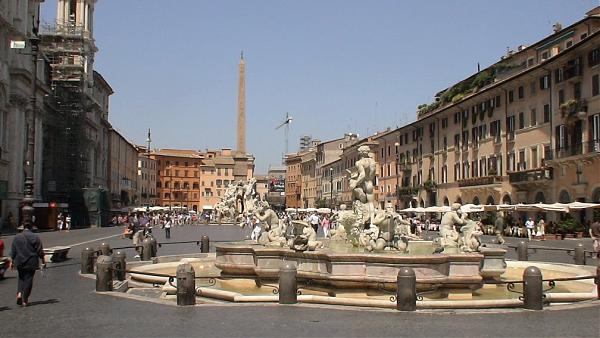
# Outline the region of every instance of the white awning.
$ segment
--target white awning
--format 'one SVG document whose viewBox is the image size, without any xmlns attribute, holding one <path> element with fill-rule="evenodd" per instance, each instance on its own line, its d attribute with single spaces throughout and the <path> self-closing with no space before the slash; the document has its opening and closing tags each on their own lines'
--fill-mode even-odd
<svg viewBox="0 0 600 338">
<path fill-rule="evenodd" d="M 214 209 L 213 206 L 209 205 L 203 205 L 203 210 L 212 210 Z"/>
</svg>

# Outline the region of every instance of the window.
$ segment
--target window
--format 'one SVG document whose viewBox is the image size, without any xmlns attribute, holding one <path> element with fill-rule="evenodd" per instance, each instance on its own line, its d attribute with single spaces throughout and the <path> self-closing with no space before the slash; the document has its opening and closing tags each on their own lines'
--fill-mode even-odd
<svg viewBox="0 0 600 338">
<path fill-rule="evenodd" d="M 544 123 L 546 123 L 550 122 L 550 106 L 551 105 L 547 104 L 545 105 L 544 106 L 544 120 L 543 118 Z"/>
<path fill-rule="evenodd" d="M 537 86 L 536 81 L 532 81 L 530 84 L 530 90 L 531 96 L 534 96 L 536 93 L 536 88 Z"/>
<path fill-rule="evenodd" d="M 441 183 L 446 183 L 448 182 L 447 171 L 447 165 L 444 164 L 442 167 Z"/>
<path fill-rule="evenodd" d="M 525 121 L 524 114 L 525 113 L 521 112 L 519 114 L 519 129 L 524 129 L 525 125 Z"/>
<path fill-rule="evenodd" d="M 460 179 L 460 163 L 456 162 L 454 166 L 454 179 L 455 181 Z"/>
<path fill-rule="evenodd" d="M 515 155 L 514 151 L 513 151 L 508 154 L 507 172 L 508 171 L 515 171 Z"/>
<path fill-rule="evenodd" d="M 442 121 L 442 129 L 444 129 L 448 127 L 448 118 L 446 117 L 447 118 L 443 118 Z"/>
<path fill-rule="evenodd" d="M 527 66 L 530 67 L 534 65 L 534 58 L 529 58 L 527 61 Z"/>
<path fill-rule="evenodd" d="M 592 96 L 596 96 L 600 94 L 600 76 L 597 74 L 592 76 Z"/>
<path fill-rule="evenodd" d="M 501 106 L 501 99 L 500 95 L 497 95 L 495 98 L 495 107 L 497 108 Z"/>
<path fill-rule="evenodd" d="M 556 83 L 560 83 L 560 82 L 564 81 L 564 73 L 562 68 L 559 68 L 555 70 L 555 81 Z"/>
<path fill-rule="evenodd" d="M 559 105 L 564 103 L 565 101 L 565 97 L 564 90 L 562 89 L 558 91 L 558 103 Z"/>
<path fill-rule="evenodd" d="M 540 89 L 543 90 L 548 89 L 550 86 L 550 77 L 549 75 L 545 75 L 540 78 Z"/>
<path fill-rule="evenodd" d="M 575 100 L 577 100 L 581 99 L 581 83 L 579 82 L 577 82 L 573 84 L 573 96 Z"/>
<path fill-rule="evenodd" d="M 454 144 L 455 148 L 458 148 L 460 145 L 460 134 L 455 134 L 454 137 Z"/>
<path fill-rule="evenodd" d="M 541 55 L 541 57 L 542 61 L 543 61 L 549 58 L 549 51 L 545 50 L 547 51 L 543 51 Z"/>
<path fill-rule="evenodd" d="M 454 124 L 458 124 L 460 121 L 460 116 L 461 116 L 460 112 L 456 112 L 455 114 L 454 112 Z"/>
<path fill-rule="evenodd" d="M 526 170 L 527 168 L 526 164 L 525 151 L 524 149 L 523 149 L 519 151 L 519 161 L 518 170 Z"/>
<path fill-rule="evenodd" d="M 514 132 L 515 130 L 515 116 L 513 115 L 508 117 L 507 118 L 507 128 L 508 132 Z"/>
<path fill-rule="evenodd" d="M 494 138 L 494 142 L 498 143 L 501 142 L 501 129 L 500 120 L 495 120 L 497 121 L 492 121 L 490 124 L 490 135 Z"/>
<path fill-rule="evenodd" d="M 184 166 L 187 167 L 188 166 L 188 162 L 184 162 Z"/>
<path fill-rule="evenodd" d="M 519 86 L 518 89 L 518 97 L 519 99 L 523 99 L 524 97 L 524 88 L 523 86 Z"/>
<path fill-rule="evenodd" d="M 530 118 L 530 126 L 534 126 L 537 125 L 537 113 L 535 108 L 533 109 L 531 109 Z"/>
<path fill-rule="evenodd" d="M 512 90 L 511 89 L 508 93 L 508 99 L 509 103 L 512 103 L 514 100 L 514 91 Z"/>
<path fill-rule="evenodd" d="M 590 67 L 600 64 L 600 48 L 597 48 L 589 52 L 588 57 L 588 62 Z"/>
<path fill-rule="evenodd" d="M 573 41 L 571 40 L 566 41 L 566 45 L 565 43 L 566 48 L 570 48 L 573 44 Z"/>
</svg>

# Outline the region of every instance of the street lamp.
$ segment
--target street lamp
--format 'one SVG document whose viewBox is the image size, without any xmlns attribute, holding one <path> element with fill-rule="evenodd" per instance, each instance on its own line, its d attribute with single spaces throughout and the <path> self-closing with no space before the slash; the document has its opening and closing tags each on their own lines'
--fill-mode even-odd
<svg viewBox="0 0 600 338">
<path fill-rule="evenodd" d="M 396 195 L 396 208 L 400 209 L 399 208 L 400 201 L 399 190 L 399 171 L 400 167 L 399 158 L 399 142 L 395 142 L 396 160 Z"/>
<path fill-rule="evenodd" d="M 35 136 L 36 105 L 37 65 L 38 52 L 40 40 L 38 35 L 39 19 L 39 11 L 38 18 L 33 17 L 33 25 L 31 35 L 29 39 L 31 46 L 32 68 L 30 106 L 30 112 L 27 121 L 27 138 L 26 159 L 24 169 L 25 173 L 24 190 L 24 194 L 22 202 L 22 223 L 24 227 L 31 227 L 33 224 L 33 219 L 34 209 L 33 205 L 35 201 L 34 190 L 34 158 Z"/>
<path fill-rule="evenodd" d="M 330 208 L 333 208 L 333 168 L 330 167 L 329 169 L 330 181 Z"/>
</svg>

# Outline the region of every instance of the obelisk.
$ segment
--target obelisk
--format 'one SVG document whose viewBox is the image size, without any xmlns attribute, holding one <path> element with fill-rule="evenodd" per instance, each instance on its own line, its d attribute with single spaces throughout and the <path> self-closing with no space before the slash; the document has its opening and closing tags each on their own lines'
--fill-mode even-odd
<svg viewBox="0 0 600 338">
<path fill-rule="evenodd" d="M 238 97 L 238 105 L 237 128 L 237 153 L 242 154 L 246 154 L 246 140 L 245 125 L 246 127 L 245 119 L 246 121 L 245 112 L 245 64 L 242 50 L 239 66 L 239 74 Z"/>
</svg>

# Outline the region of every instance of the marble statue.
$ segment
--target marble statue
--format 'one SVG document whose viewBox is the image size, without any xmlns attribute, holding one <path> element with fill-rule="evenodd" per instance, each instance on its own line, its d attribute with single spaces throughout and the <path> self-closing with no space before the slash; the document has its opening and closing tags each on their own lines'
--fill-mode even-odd
<svg viewBox="0 0 600 338">
<path fill-rule="evenodd" d="M 324 247 L 322 241 L 317 241 L 316 233 L 312 227 L 306 221 L 298 220 L 293 220 L 292 223 L 295 226 L 302 227 L 302 233 L 296 236 L 290 240 L 288 244 L 293 250 L 300 251 L 307 251 L 305 250 L 313 251 L 318 248 Z"/>
<path fill-rule="evenodd" d="M 465 225 L 462 226 L 460 230 L 459 247 L 462 252 L 478 252 L 481 245 L 480 237 L 483 233 L 480 226 L 480 222 L 472 220 L 467 220 Z"/>
<path fill-rule="evenodd" d="M 384 249 L 389 250 L 398 250 L 404 252 L 406 251 L 408 240 L 417 240 L 421 239 L 420 237 L 411 233 L 410 228 L 410 223 L 402 218 L 402 216 L 395 212 L 393 205 L 387 202 L 385 210 L 377 210 L 374 217 L 373 224 L 379 227 L 380 231 L 380 237 L 385 241 L 380 241 L 380 243 L 384 243 Z M 373 246 L 375 249 L 379 249 L 381 244 Z"/>
<path fill-rule="evenodd" d="M 259 199 L 256 190 L 256 178 L 252 178 L 247 182 L 239 181 L 230 183 L 225 190 L 225 192 L 218 203 L 214 207 L 217 213 L 217 217 L 220 223 L 224 221 L 227 222 L 239 222 L 242 228 L 245 224 L 245 217 L 253 214 Z"/>
<path fill-rule="evenodd" d="M 341 204 L 339 210 L 333 213 L 331 220 L 333 222 L 337 222 L 337 228 L 331 230 L 331 241 L 346 241 L 348 238 L 346 229 L 350 229 L 355 222 L 355 216 L 353 212 L 346 210 L 346 204 Z"/>
<path fill-rule="evenodd" d="M 451 211 L 445 213 L 441 220 L 439 235 L 439 243 L 445 253 L 455 253 L 459 251 L 459 233 L 455 230 L 455 225 L 462 225 L 466 223 L 466 213 L 463 213 L 461 217 L 458 215 L 461 206 L 458 202 L 451 205 Z"/>
<path fill-rule="evenodd" d="M 374 184 L 376 169 L 376 163 L 370 150 L 369 146 L 363 145 L 358 148 L 358 153 L 360 158 L 355 164 L 354 168 L 349 171 L 350 175 L 349 183 L 353 198 L 353 208 L 359 213 L 360 217 L 359 221 L 365 224 L 372 222 L 375 208 L 374 201 Z"/>
<path fill-rule="evenodd" d="M 258 240 L 258 243 L 267 246 L 277 246 L 282 247 L 286 245 L 287 243 L 286 235 L 287 229 L 285 222 L 281 221 L 275 212 L 269 206 L 268 202 L 258 202 L 255 211 L 255 216 L 263 225 L 263 231 Z"/>
</svg>

